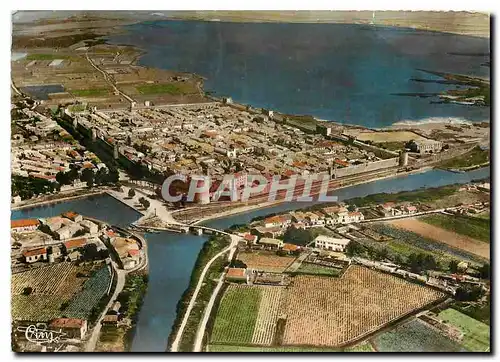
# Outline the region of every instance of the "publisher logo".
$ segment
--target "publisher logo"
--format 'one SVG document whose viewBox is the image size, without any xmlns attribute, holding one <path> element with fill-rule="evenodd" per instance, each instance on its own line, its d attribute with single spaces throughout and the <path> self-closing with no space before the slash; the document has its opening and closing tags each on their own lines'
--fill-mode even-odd
<svg viewBox="0 0 500 362">
<path fill-rule="evenodd" d="M 44 324 L 37 324 L 35 325 L 29 325 L 28 327 L 22 326 L 18 327 L 17 330 L 24 333 L 24 335 L 27 341 L 37 344 L 47 344 L 60 343 L 65 341 L 66 334 L 60 330 L 59 331 L 47 329 L 47 326 Z"/>
</svg>

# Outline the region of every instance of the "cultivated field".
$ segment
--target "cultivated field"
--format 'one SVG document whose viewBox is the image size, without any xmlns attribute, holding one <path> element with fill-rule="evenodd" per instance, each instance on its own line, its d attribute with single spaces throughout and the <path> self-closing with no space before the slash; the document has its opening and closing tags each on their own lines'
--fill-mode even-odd
<svg viewBox="0 0 500 362">
<path fill-rule="evenodd" d="M 485 213 L 488 217 L 474 217 L 459 215 L 454 215 L 434 214 L 419 218 L 423 222 L 460 234 L 485 242 L 490 242 L 490 217 L 489 213 Z"/>
<path fill-rule="evenodd" d="M 269 345 L 273 344 L 276 330 L 276 327 L 279 315 L 284 288 L 272 286 L 260 286 L 261 291 L 261 299 L 259 307 L 257 319 L 252 339 L 252 344 L 263 345 Z"/>
<path fill-rule="evenodd" d="M 217 313 L 211 336 L 211 343 L 218 344 L 251 344 L 269 346 L 273 344 L 275 336 L 276 327 L 278 319 L 284 291 L 284 287 L 264 286 L 254 286 L 233 284 L 228 287 L 222 299 Z"/>
<path fill-rule="evenodd" d="M 264 271 L 280 273 L 287 269 L 291 265 L 295 259 L 295 257 L 283 256 L 278 256 L 273 253 L 263 252 L 255 252 L 247 253 L 243 252 L 238 254 L 238 259 L 245 263 L 248 268 Z"/>
<path fill-rule="evenodd" d="M 403 219 L 391 221 L 390 224 L 398 228 L 410 231 L 418 234 L 424 237 L 432 239 L 481 257 L 488 259 L 490 258 L 490 246 L 489 244 L 472 238 L 467 236 L 458 234 L 452 231 L 441 228 L 424 222 L 414 218 L 406 218 L 408 219 Z"/>
<path fill-rule="evenodd" d="M 64 315 L 68 317 L 83 318 L 87 319 L 98 304 L 107 291 L 111 282 L 111 275 L 108 267 L 102 267 L 98 270 L 93 266 L 77 266 L 71 263 L 60 263 L 38 268 L 29 271 L 13 274 L 11 284 L 12 320 L 47 321 Z"/>
<path fill-rule="evenodd" d="M 439 317 L 446 322 L 459 328 L 464 334 L 464 336 L 461 344 L 468 350 L 474 352 L 484 352 L 489 350 L 490 346 L 490 326 L 489 326 L 466 315 L 454 309 L 450 308 L 439 313 Z"/>
<path fill-rule="evenodd" d="M 383 352 L 455 352 L 464 351 L 462 347 L 456 342 L 441 334 L 435 329 L 419 319 L 418 318 L 399 326 L 373 339 L 373 343 L 378 351 Z"/>
<path fill-rule="evenodd" d="M 218 343 L 251 344 L 253 337 L 255 324 L 257 319 L 261 297 L 261 288 L 244 285 L 230 285 L 222 297 L 216 316 L 211 336 L 211 343 Z"/>
<path fill-rule="evenodd" d="M 31 288 L 31 294 L 36 295 L 58 295 L 61 297 L 70 297 L 76 293 L 81 289 L 87 279 L 79 275 L 86 275 L 92 271 L 92 266 L 77 266 L 74 264 L 64 262 L 31 270 L 13 275 L 11 285 L 11 294 L 16 295 L 23 294 L 25 288 Z"/>
<path fill-rule="evenodd" d="M 441 292 L 403 280 L 399 278 L 357 266 L 351 266 L 341 278 L 331 278 L 311 276 L 298 276 L 294 278 L 291 286 L 288 291 L 284 311 L 287 317 L 283 340 L 283 345 L 297 345 L 328 346 L 335 347 L 340 346 L 378 329 L 387 323 L 421 308 L 445 295 Z"/>
</svg>

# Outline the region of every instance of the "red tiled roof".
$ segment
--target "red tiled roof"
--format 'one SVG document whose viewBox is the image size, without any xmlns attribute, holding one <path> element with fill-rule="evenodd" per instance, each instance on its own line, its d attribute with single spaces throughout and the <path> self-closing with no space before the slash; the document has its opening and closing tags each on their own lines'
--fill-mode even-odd
<svg viewBox="0 0 500 362">
<path fill-rule="evenodd" d="M 228 272 L 227 273 L 227 277 L 244 278 L 245 276 L 245 270 L 247 269 L 241 268 L 229 268 Z"/>
<path fill-rule="evenodd" d="M 70 219 L 74 219 L 75 217 L 79 215 L 79 214 L 76 213 L 72 211 L 68 211 L 68 212 L 62 214 L 62 216 Z"/>
<path fill-rule="evenodd" d="M 283 246 L 283 250 L 288 251 L 295 251 L 300 249 L 300 246 L 294 245 L 295 244 L 284 243 Z"/>
<path fill-rule="evenodd" d="M 128 250 L 128 254 L 131 256 L 139 255 L 140 251 L 135 249 L 130 249 L 132 250 Z"/>
<path fill-rule="evenodd" d="M 86 244 L 87 240 L 86 238 L 79 238 L 81 239 L 76 239 L 70 240 L 64 243 L 64 246 L 67 248 L 65 249 L 70 249 L 84 246 Z"/>
<path fill-rule="evenodd" d="M 29 175 L 32 176 L 36 178 L 44 179 L 49 180 L 54 180 L 57 178 L 53 175 L 49 175 L 37 174 L 33 174 Z"/>
<path fill-rule="evenodd" d="M 23 256 L 27 257 L 39 255 L 43 255 L 47 253 L 47 252 L 46 248 L 41 248 L 37 249 L 34 249 L 23 252 Z"/>
<path fill-rule="evenodd" d="M 38 226 L 40 222 L 36 219 L 21 219 L 19 220 L 11 220 L 11 229 L 16 228 L 26 227 L 33 226 Z"/>
<path fill-rule="evenodd" d="M 86 321 L 82 319 L 72 318 L 59 318 L 52 320 L 50 323 L 50 327 L 65 328 L 80 328 L 84 325 Z"/>
<path fill-rule="evenodd" d="M 343 161 L 339 159 L 335 159 L 334 162 L 342 166 L 347 167 L 349 166 L 349 163 L 345 161 Z"/>
<path fill-rule="evenodd" d="M 244 239 L 248 241 L 253 241 L 255 240 L 257 236 L 255 235 L 249 234 L 245 234 Z"/>
</svg>

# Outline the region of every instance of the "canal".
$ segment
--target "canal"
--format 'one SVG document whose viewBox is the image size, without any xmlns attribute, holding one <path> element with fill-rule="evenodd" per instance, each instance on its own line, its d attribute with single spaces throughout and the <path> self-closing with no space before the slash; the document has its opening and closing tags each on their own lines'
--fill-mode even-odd
<svg viewBox="0 0 500 362">
<path fill-rule="evenodd" d="M 198 254 L 207 237 L 163 232 L 158 234 L 147 234 L 149 265 L 149 284 L 139 316 L 131 351 L 140 352 L 162 352 L 166 350 L 167 339 L 176 316 L 176 304 L 189 283 L 191 273 Z M 336 195 L 340 200 L 384 192 L 390 193 L 414 190 L 421 188 L 435 187 L 458 183 L 466 183 L 491 176 L 489 167 L 462 173 L 455 173 L 439 170 L 433 170 L 422 173 L 381 180 L 337 190 Z M 108 195 L 100 195 L 27 209 L 12 211 L 12 219 L 54 216 L 70 210 L 120 226 L 125 226 L 136 220 L 141 215 Z M 258 216 L 306 207 L 312 203 L 296 203 L 292 202 L 206 222 L 205 225 L 215 228 L 224 229 L 232 225 L 246 223 Z"/>
</svg>

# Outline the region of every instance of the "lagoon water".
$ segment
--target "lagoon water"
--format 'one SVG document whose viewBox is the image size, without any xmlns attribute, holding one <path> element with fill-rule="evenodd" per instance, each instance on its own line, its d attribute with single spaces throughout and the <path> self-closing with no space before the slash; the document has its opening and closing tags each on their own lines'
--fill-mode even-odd
<svg viewBox="0 0 500 362">
<path fill-rule="evenodd" d="M 489 61 L 489 39 L 433 32 L 376 26 L 340 24 L 231 23 L 194 21 L 149 21 L 124 27 L 127 33 L 109 37 L 111 44 L 131 44 L 146 51 L 139 61 L 141 65 L 196 73 L 206 77 L 205 90 L 214 91 L 216 96 L 230 96 L 236 101 L 258 107 L 265 107 L 287 113 L 312 115 L 318 118 L 371 127 L 384 127 L 402 120 L 424 120 L 438 118 L 454 118 L 475 121 L 489 120 L 489 108 L 451 104 L 433 104 L 431 98 L 395 95 L 395 93 L 435 93 L 456 87 L 432 83 L 414 82 L 411 78 L 439 79 L 418 69 L 471 75 L 489 78 L 490 69 L 482 64 Z"/>
<path fill-rule="evenodd" d="M 147 234 L 149 265 L 149 285 L 139 317 L 132 345 L 132 352 L 161 352 L 165 351 L 169 335 L 176 316 L 176 304 L 187 287 L 198 254 L 207 237 L 163 232 L 158 234 Z M 490 176 L 490 168 L 484 168 L 464 173 L 454 173 L 438 170 L 378 181 L 340 189 L 335 193 L 340 200 L 382 192 L 395 192 L 418 189 L 424 187 L 434 187 L 457 183 L 465 183 Z M 126 226 L 139 217 L 138 213 L 108 195 L 101 195 L 28 209 L 12 211 L 12 219 L 54 216 L 72 210 L 120 226 Z M 223 229 L 235 224 L 246 223 L 258 216 L 306 207 L 309 203 L 284 203 L 276 206 L 210 221 L 204 224 L 216 228 Z"/>
</svg>

